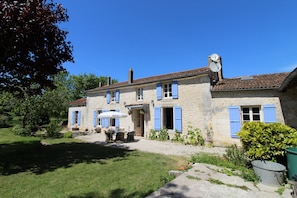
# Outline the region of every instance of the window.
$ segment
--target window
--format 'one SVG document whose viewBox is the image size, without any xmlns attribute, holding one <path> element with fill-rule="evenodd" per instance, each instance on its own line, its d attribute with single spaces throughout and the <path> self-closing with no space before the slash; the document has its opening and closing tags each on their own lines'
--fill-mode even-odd
<svg viewBox="0 0 297 198">
<path fill-rule="evenodd" d="M 261 121 L 260 116 L 261 118 L 260 113 L 260 107 L 242 107 L 241 112 L 242 110 L 242 120 L 243 124 L 245 122 L 250 122 L 254 121 L 255 122 L 259 122 Z"/>
<path fill-rule="evenodd" d="M 111 102 L 116 102 L 116 95 L 115 91 L 111 91 Z"/>
<path fill-rule="evenodd" d="M 163 108 L 163 126 L 168 129 L 173 129 L 173 108 Z"/>
<path fill-rule="evenodd" d="M 143 88 L 138 88 L 137 91 L 137 101 L 142 101 L 143 99 Z"/>
<path fill-rule="evenodd" d="M 170 83 L 166 83 L 168 84 L 164 84 L 164 90 L 163 95 L 164 93 L 164 98 L 172 98 L 172 84 Z"/>
<path fill-rule="evenodd" d="M 101 118 L 98 118 L 97 123 L 97 125 L 100 125 L 101 127 L 102 123 Z M 98 110 L 97 112 L 97 116 L 98 115 L 102 113 L 102 110 Z"/>
<path fill-rule="evenodd" d="M 73 111 L 72 114 L 72 125 L 76 124 L 79 125 L 81 124 L 81 112 L 79 111 Z"/>
<path fill-rule="evenodd" d="M 155 107 L 154 110 L 154 129 L 156 130 L 160 130 L 163 128 L 165 128 L 177 131 L 178 132 L 182 132 L 182 108 L 179 106 L 176 106 L 172 107 L 163 107 L 165 108 L 159 107 Z"/>
<path fill-rule="evenodd" d="M 110 126 L 116 126 L 116 119 L 114 118 L 110 118 Z M 114 110 L 109 110 L 112 111 L 116 111 Z"/>
</svg>

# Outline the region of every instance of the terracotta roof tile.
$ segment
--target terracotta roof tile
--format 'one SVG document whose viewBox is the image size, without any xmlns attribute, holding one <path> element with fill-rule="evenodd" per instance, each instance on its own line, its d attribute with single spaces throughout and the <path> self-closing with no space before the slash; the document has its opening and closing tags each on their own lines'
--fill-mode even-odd
<svg viewBox="0 0 297 198">
<path fill-rule="evenodd" d="M 290 73 L 274 73 L 276 74 L 271 74 L 257 75 L 245 77 L 232 78 L 224 79 L 216 84 L 212 89 L 212 91 L 230 91 L 245 90 L 266 89 L 278 89 L 289 74 Z"/>
<path fill-rule="evenodd" d="M 133 83 L 129 84 L 128 81 L 112 84 L 108 86 L 104 86 L 89 90 L 86 92 L 93 92 L 110 89 L 137 85 L 150 83 L 162 81 L 167 80 L 172 80 L 182 78 L 190 77 L 202 74 L 207 74 L 209 73 L 209 69 L 208 67 L 204 67 L 202 68 L 201 68 L 190 70 L 179 72 L 172 73 L 161 75 L 154 76 L 143 78 L 133 80 Z"/>
<path fill-rule="evenodd" d="M 82 99 L 75 100 L 70 102 L 70 106 L 86 106 L 86 98 L 80 98 Z"/>
</svg>

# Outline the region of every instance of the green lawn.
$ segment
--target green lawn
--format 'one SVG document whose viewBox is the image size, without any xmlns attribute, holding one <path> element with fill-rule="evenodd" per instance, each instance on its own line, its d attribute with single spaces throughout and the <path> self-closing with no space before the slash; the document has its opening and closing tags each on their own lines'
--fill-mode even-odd
<svg viewBox="0 0 297 198">
<path fill-rule="evenodd" d="M 104 197 L 113 197 L 117 198 L 126 197 L 144 197 L 160 187 L 169 180 L 168 171 L 172 169 L 177 169 L 180 164 L 185 162 L 185 158 L 179 157 L 167 156 L 136 151 L 129 151 L 120 149 L 104 147 L 99 145 L 86 143 L 74 139 L 42 140 L 51 143 L 51 145 L 44 146 L 40 144 L 40 138 L 34 137 L 19 137 L 12 134 L 9 129 L 0 129 L 0 193 L 1 197 L 40 197 L 44 198 L 49 197 L 87 198 Z"/>
</svg>

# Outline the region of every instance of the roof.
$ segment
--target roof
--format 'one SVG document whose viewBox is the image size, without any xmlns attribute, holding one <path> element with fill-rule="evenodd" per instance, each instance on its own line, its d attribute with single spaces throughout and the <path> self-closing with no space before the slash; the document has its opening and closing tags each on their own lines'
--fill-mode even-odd
<svg viewBox="0 0 297 198">
<path fill-rule="evenodd" d="M 86 106 L 86 98 L 80 98 L 82 99 L 75 100 L 70 102 L 70 106 Z"/>
<path fill-rule="evenodd" d="M 133 80 L 133 83 L 129 84 L 128 81 L 117 83 L 112 84 L 108 86 L 104 86 L 95 88 L 93 89 L 87 90 L 87 92 L 93 92 L 105 90 L 110 89 L 125 87 L 137 85 L 146 84 L 150 83 L 163 81 L 168 80 L 172 80 L 177 79 L 190 77 L 199 75 L 204 74 L 209 74 L 209 67 L 204 67 L 202 68 L 201 68 L 190 70 L 179 72 L 172 73 L 154 76 L 143 78 Z"/>
<path fill-rule="evenodd" d="M 212 91 L 230 91 L 247 90 L 268 89 L 279 89 L 286 78 L 289 74 L 289 72 L 285 72 L 287 73 L 280 73 L 270 74 L 258 75 L 241 77 L 233 78 L 228 78 L 218 82 L 212 89 Z"/>
</svg>

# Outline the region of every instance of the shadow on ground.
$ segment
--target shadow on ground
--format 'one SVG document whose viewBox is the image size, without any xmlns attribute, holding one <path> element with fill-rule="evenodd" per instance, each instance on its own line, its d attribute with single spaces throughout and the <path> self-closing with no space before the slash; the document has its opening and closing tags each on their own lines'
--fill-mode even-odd
<svg viewBox="0 0 297 198">
<path fill-rule="evenodd" d="M 85 143 L 65 143 L 49 145 L 44 145 L 37 141 L 31 141 L 29 142 L 18 142 L 10 144 L 0 144 L 0 174 L 5 175 L 16 174 L 16 173 L 29 171 L 36 174 L 40 174 L 57 169 L 63 167 L 65 168 L 70 167 L 74 164 L 83 163 L 98 163 L 105 164 L 104 159 L 116 158 L 120 157 L 124 159 L 131 151 L 121 149 L 117 148 L 107 147 L 100 145 Z"/>
</svg>

